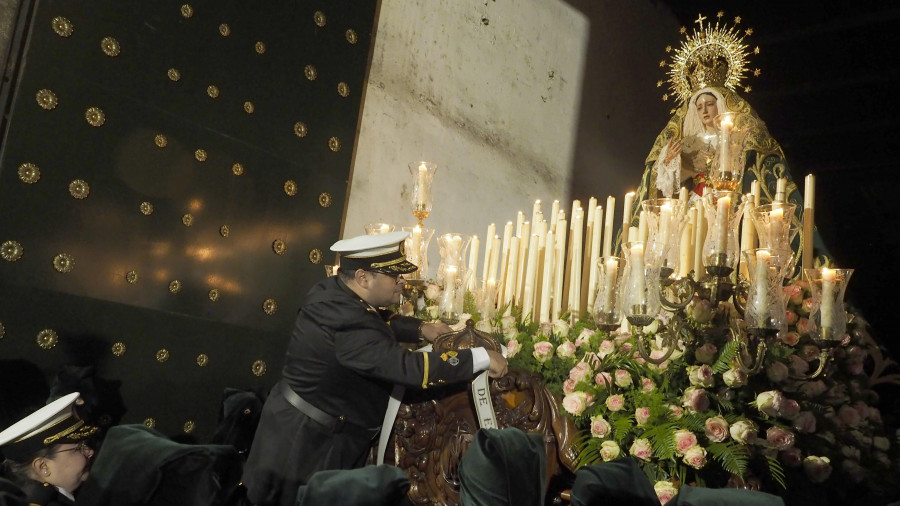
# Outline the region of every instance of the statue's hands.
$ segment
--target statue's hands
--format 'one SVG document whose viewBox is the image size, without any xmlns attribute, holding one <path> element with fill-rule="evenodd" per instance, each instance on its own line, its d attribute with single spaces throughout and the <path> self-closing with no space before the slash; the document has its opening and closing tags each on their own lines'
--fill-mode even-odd
<svg viewBox="0 0 900 506">
<path fill-rule="evenodd" d="M 667 148 L 667 154 L 663 162 L 664 164 L 668 165 L 674 158 L 676 156 L 680 155 L 682 149 L 683 143 L 683 139 L 673 139 L 668 142 Z"/>
<path fill-rule="evenodd" d="M 494 378 L 498 378 L 507 374 L 508 370 L 508 364 L 506 359 L 499 353 L 492 350 L 486 350 L 490 358 L 490 365 L 488 371 L 489 377 Z"/>
<path fill-rule="evenodd" d="M 429 342 L 434 342 L 435 339 L 441 335 L 452 332 L 452 328 L 447 324 L 442 322 L 433 322 L 431 323 L 426 323 L 422 325 L 421 330 L 422 337 Z"/>
</svg>

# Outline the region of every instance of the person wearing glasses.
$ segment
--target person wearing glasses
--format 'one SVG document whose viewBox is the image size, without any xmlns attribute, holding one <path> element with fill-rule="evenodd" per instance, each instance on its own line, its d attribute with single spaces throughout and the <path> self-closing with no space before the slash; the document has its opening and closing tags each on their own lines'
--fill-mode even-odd
<svg viewBox="0 0 900 506">
<path fill-rule="evenodd" d="M 97 427 L 88 424 L 78 416 L 74 408 L 80 394 L 75 392 L 57 399 L 0 432 L 0 452 L 4 458 L 3 465 L 6 475 L 21 488 L 30 503 L 43 506 L 75 505 L 75 491 L 87 480 L 94 451 L 88 444 L 89 438 L 99 431 Z"/>
<path fill-rule="evenodd" d="M 312 474 L 320 470 L 351 469 L 362 467 L 379 432 L 391 392 L 395 385 L 421 389 L 470 380 L 486 369 L 491 377 L 500 377 L 507 372 L 507 363 L 501 354 L 482 348 L 460 351 L 454 355 L 429 352 L 412 352 L 402 344 L 432 340 L 452 330 L 444 322 L 427 323 L 415 318 L 392 314 L 383 308 L 399 302 L 404 283 L 403 276 L 418 269 L 405 258 L 403 244 L 409 232 L 392 232 L 386 234 L 360 236 L 336 242 L 330 249 L 341 255 L 339 274 L 320 281 L 308 293 L 299 313 L 289 342 L 281 379 L 267 398 L 243 474 L 250 501 L 257 505 L 294 505 L 299 485 L 306 484 Z"/>
</svg>

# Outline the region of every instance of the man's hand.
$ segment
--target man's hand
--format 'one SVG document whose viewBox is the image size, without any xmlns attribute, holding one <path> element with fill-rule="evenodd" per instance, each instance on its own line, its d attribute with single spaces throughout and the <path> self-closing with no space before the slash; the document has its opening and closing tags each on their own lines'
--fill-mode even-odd
<svg viewBox="0 0 900 506">
<path fill-rule="evenodd" d="M 441 322 L 433 322 L 431 323 L 426 323 L 422 325 L 421 330 L 422 337 L 429 342 L 433 342 L 438 337 L 444 334 L 452 332 L 451 328 L 448 324 Z"/>
<path fill-rule="evenodd" d="M 503 354 L 490 350 L 486 350 L 490 358 L 489 377 L 494 378 L 498 378 L 507 374 L 508 370 L 508 364 L 506 359 L 501 355 Z"/>
</svg>

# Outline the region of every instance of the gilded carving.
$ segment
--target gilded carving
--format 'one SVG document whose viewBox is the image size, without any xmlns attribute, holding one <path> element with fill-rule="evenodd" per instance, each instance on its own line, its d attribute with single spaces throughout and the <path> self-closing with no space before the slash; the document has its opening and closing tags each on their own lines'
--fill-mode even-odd
<svg viewBox="0 0 900 506">
<path fill-rule="evenodd" d="M 226 37 L 230 35 L 231 31 L 230 27 L 227 23 L 223 23 L 221 24 L 220 24 L 218 29 L 221 36 Z"/>
<path fill-rule="evenodd" d="M 294 125 L 294 131 L 295 135 L 301 138 L 305 137 L 308 133 L 308 129 L 306 124 L 302 122 L 296 122 Z"/>
<path fill-rule="evenodd" d="M 257 41 L 254 46 L 256 53 L 260 54 L 264 54 L 266 50 L 266 44 L 260 41 Z"/>
<path fill-rule="evenodd" d="M 222 225 L 219 230 L 220 235 L 227 238 L 230 234 L 230 227 L 227 225 Z"/>
<path fill-rule="evenodd" d="M 58 35 L 62 37 L 68 37 L 72 35 L 74 31 L 74 27 L 70 20 L 62 16 L 57 16 L 52 19 L 51 24 L 53 31 Z"/>
<path fill-rule="evenodd" d="M 180 72 L 178 69 L 174 68 L 170 68 L 167 72 L 167 76 L 171 81 L 176 82 L 180 80 L 181 76 Z"/>
<path fill-rule="evenodd" d="M 286 251 L 286 244 L 284 240 L 280 239 L 276 239 L 272 244 L 272 248 L 275 253 L 279 255 L 283 255 Z"/>
<path fill-rule="evenodd" d="M 346 40 L 351 44 L 356 44 L 358 41 L 358 36 L 355 30 L 351 29 L 347 29 L 345 33 Z"/>
<path fill-rule="evenodd" d="M 207 88 L 207 93 L 209 97 L 213 98 L 217 98 L 219 95 L 219 88 L 215 85 L 209 85 Z"/>
<path fill-rule="evenodd" d="M 154 142 L 157 147 L 162 148 L 166 147 L 168 142 L 166 136 L 162 134 L 157 134 L 154 138 Z"/>
<path fill-rule="evenodd" d="M 23 254 L 23 248 L 21 244 L 14 240 L 6 240 L 0 246 L 0 255 L 5 260 L 9 262 L 14 262 L 21 258 Z"/>
<path fill-rule="evenodd" d="M 168 286 L 169 291 L 172 293 L 179 293 L 182 287 L 182 284 L 178 279 L 171 281 Z"/>
<path fill-rule="evenodd" d="M 44 329 L 39 332 L 36 337 L 36 341 L 39 347 L 43 349 L 48 350 L 53 348 L 57 345 L 58 341 L 58 335 L 54 330 L 50 329 Z"/>
<path fill-rule="evenodd" d="M 170 357 L 170 354 L 168 350 L 164 348 L 162 348 L 156 352 L 155 359 L 156 357 L 157 362 L 162 363 L 166 362 Z"/>
<path fill-rule="evenodd" d="M 126 345 L 122 342 L 114 342 L 111 348 L 112 355 L 119 357 L 125 354 L 126 350 L 127 352 Z"/>
<path fill-rule="evenodd" d="M 268 315 L 274 315 L 277 311 L 277 303 L 275 299 L 269 298 L 264 301 L 262 305 L 263 311 Z"/>
<path fill-rule="evenodd" d="M 154 210 L 154 209 L 153 205 L 149 202 L 145 201 L 140 204 L 140 212 L 146 216 L 148 216 L 152 214 Z"/>
<path fill-rule="evenodd" d="M 293 180 L 287 180 L 284 184 L 284 192 L 289 196 L 296 196 L 298 189 L 297 183 Z"/>
<path fill-rule="evenodd" d="M 310 251 L 308 256 L 310 262 L 314 264 L 318 264 L 322 261 L 323 255 L 322 251 L 317 248 Z"/>
<path fill-rule="evenodd" d="M 0 325 L 0 339 L 4 339 L 3 338 L 5 335 L 5 328 L 1 322 Z"/>
<path fill-rule="evenodd" d="M 155 428 L 157 424 L 157 420 L 155 418 L 149 417 L 142 421 L 144 425 L 151 429 Z"/>
<path fill-rule="evenodd" d="M 197 365 L 201 367 L 203 367 L 207 366 L 209 362 L 209 358 L 208 355 L 202 353 L 197 356 L 196 361 Z"/>
<path fill-rule="evenodd" d="M 190 213 L 185 213 L 182 218 L 182 222 L 184 226 L 188 227 L 192 226 L 194 218 L 193 217 Z"/>
<path fill-rule="evenodd" d="M 206 161 L 208 156 L 206 151 L 203 149 L 197 149 L 194 154 L 195 158 L 197 161 L 202 162 Z"/>
<path fill-rule="evenodd" d="M 74 268 L 74 258 L 70 254 L 64 253 L 60 253 L 54 257 L 53 261 L 53 265 L 56 270 L 61 273 L 67 273 L 71 272 Z"/>
<path fill-rule="evenodd" d="M 321 192 L 318 197 L 318 202 L 321 207 L 325 208 L 329 207 L 332 203 L 332 196 L 327 192 Z"/>
<path fill-rule="evenodd" d="M 252 363 L 251 370 L 252 374 L 258 377 L 262 376 L 266 373 L 267 367 L 266 362 L 262 360 L 257 360 Z"/>
<path fill-rule="evenodd" d="M 325 14 L 321 11 L 315 11 L 314 16 L 314 21 L 316 25 L 320 27 L 324 27 L 325 26 L 327 21 L 326 18 Z"/>
<path fill-rule="evenodd" d="M 192 432 L 194 430 L 195 426 L 195 422 L 192 420 L 188 420 L 184 423 L 183 427 L 183 431 L 188 434 Z"/>
<path fill-rule="evenodd" d="M 244 166 L 240 163 L 234 163 L 232 167 L 232 171 L 234 175 L 238 176 L 242 175 L 244 171 Z"/>
<path fill-rule="evenodd" d="M 130 270 L 130 271 L 126 273 L 125 277 L 126 281 L 130 284 L 134 284 L 137 283 L 138 279 L 138 275 L 136 271 L 134 270 Z"/>
<path fill-rule="evenodd" d="M 91 107 L 86 110 L 85 115 L 86 120 L 90 125 L 95 127 L 99 127 L 105 124 L 105 114 L 100 108 L 96 107 Z"/>
<path fill-rule="evenodd" d="M 307 79 L 313 82 L 318 76 L 316 67 L 312 65 L 306 65 L 304 68 L 304 74 Z"/>
<path fill-rule="evenodd" d="M 27 162 L 20 165 L 18 169 L 18 176 L 21 181 L 28 184 L 34 184 L 41 178 L 41 172 L 39 167 L 32 163 Z"/>
<path fill-rule="evenodd" d="M 110 57 L 114 57 L 119 55 L 121 50 L 120 44 L 115 38 L 107 36 L 101 39 L 100 46 L 103 53 Z"/>
<path fill-rule="evenodd" d="M 90 188 L 87 182 L 83 180 L 79 179 L 74 179 L 69 185 L 68 189 L 71 196 L 75 198 L 80 200 L 88 197 L 90 193 Z"/>
<path fill-rule="evenodd" d="M 336 152 L 340 151 L 341 147 L 341 143 L 339 139 L 337 137 L 333 136 L 331 137 L 330 137 L 328 142 L 329 148 L 331 151 Z"/>
<path fill-rule="evenodd" d="M 343 82 L 339 82 L 337 86 L 337 90 L 339 95 L 344 98 L 348 97 L 350 93 L 349 85 L 347 83 Z"/>
<path fill-rule="evenodd" d="M 219 291 L 216 289 L 213 289 L 209 290 L 208 295 L 209 300 L 213 301 L 214 302 L 218 300 L 219 298 Z"/>
<path fill-rule="evenodd" d="M 39 89 L 36 94 L 36 100 L 38 105 L 42 108 L 46 110 L 52 110 L 56 108 L 58 104 L 58 98 L 55 93 L 51 90 L 47 89 Z"/>
<path fill-rule="evenodd" d="M 255 108 L 254 104 L 250 101 L 245 101 L 243 105 L 243 107 L 244 111 L 248 114 L 252 114 L 255 110 Z"/>
<path fill-rule="evenodd" d="M 189 4 L 183 4 L 180 9 L 181 15 L 185 18 L 190 18 L 193 16 L 194 12 L 193 7 Z"/>
</svg>

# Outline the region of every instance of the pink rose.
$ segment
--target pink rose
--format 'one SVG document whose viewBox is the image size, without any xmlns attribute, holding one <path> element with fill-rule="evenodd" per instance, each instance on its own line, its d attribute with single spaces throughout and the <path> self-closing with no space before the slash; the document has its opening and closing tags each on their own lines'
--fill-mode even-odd
<svg viewBox="0 0 900 506">
<path fill-rule="evenodd" d="M 652 350 L 650 353 L 650 358 L 657 360 L 661 359 L 666 353 L 662 350 Z M 668 366 L 669 360 L 666 360 L 658 364 L 648 364 L 648 365 L 657 369 L 658 370 L 666 370 Z"/>
<path fill-rule="evenodd" d="M 506 315 L 508 316 L 503 316 L 500 320 L 501 329 L 504 331 L 508 331 L 513 329 L 517 329 L 517 317 L 510 315 Z"/>
<path fill-rule="evenodd" d="M 723 374 L 723 380 L 726 385 L 732 388 L 739 388 L 746 385 L 748 380 L 748 374 L 741 370 L 734 368 L 735 369 L 730 369 Z"/>
<path fill-rule="evenodd" d="M 798 311 L 801 315 L 806 316 L 810 314 L 813 304 L 812 298 L 807 297 L 803 300 Z"/>
<path fill-rule="evenodd" d="M 624 408 L 625 404 L 625 399 L 623 395 L 618 394 L 607 397 L 606 402 L 606 407 L 611 411 L 615 412 L 620 411 Z"/>
<path fill-rule="evenodd" d="M 797 467 L 801 465 L 802 461 L 802 454 L 800 448 L 792 447 L 779 452 L 779 458 L 786 466 L 791 467 Z"/>
<path fill-rule="evenodd" d="M 687 369 L 688 374 L 691 385 L 710 388 L 709 387 L 713 387 L 715 382 L 712 369 L 709 365 L 704 364 L 699 366 L 688 366 Z"/>
<path fill-rule="evenodd" d="M 782 451 L 794 446 L 795 436 L 792 432 L 781 428 L 773 426 L 767 429 L 766 436 L 767 441 L 774 445 L 778 450 Z"/>
<path fill-rule="evenodd" d="M 795 331 L 791 331 L 787 332 L 779 332 L 778 336 L 781 341 L 790 346 L 794 346 L 799 343 L 800 338 L 800 334 Z"/>
<path fill-rule="evenodd" d="M 695 445 L 686 451 L 683 458 L 683 462 L 689 466 L 697 469 L 701 469 L 706 465 L 707 461 L 706 459 L 707 451 L 699 445 Z"/>
<path fill-rule="evenodd" d="M 784 291 L 785 297 L 789 302 L 790 304 L 797 305 L 801 304 L 803 300 L 803 295 L 804 293 L 802 288 L 794 284 L 784 287 Z"/>
<path fill-rule="evenodd" d="M 842 405 L 838 411 L 838 416 L 844 424 L 850 427 L 856 427 L 862 421 L 858 411 L 852 407 L 847 405 Z"/>
<path fill-rule="evenodd" d="M 803 460 L 803 468 L 808 478 L 814 483 L 820 483 L 825 481 L 830 475 L 832 471 L 830 461 L 827 457 L 809 456 Z"/>
<path fill-rule="evenodd" d="M 697 444 L 697 436 L 692 432 L 685 429 L 681 429 L 676 431 L 674 435 L 676 447 L 676 455 L 684 455 L 687 450 Z"/>
<path fill-rule="evenodd" d="M 771 391 L 768 391 L 758 394 L 756 399 L 757 409 L 761 412 L 771 417 L 777 417 L 783 401 L 783 396 L 781 392 L 776 390 Z"/>
<path fill-rule="evenodd" d="M 674 496 L 678 494 L 678 490 L 672 482 L 668 481 L 657 481 L 654 485 L 654 490 L 659 500 L 661 505 L 664 505 L 670 501 Z"/>
<path fill-rule="evenodd" d="M 651 414 L 649 407 L 640 407 L 635 410 L 635 419 L 638 426 L 644 426 L 650 418 Z"/>
<path fill-rule="evenodd" d="M 433 283 L 429 283 L 426 287 L 425 292 L 425 298 L 433 301 L 437 301 L 441 294 L 442 290 L 441 286 Z"/>
<path fill-rule="evenodd" d="M 614 352 L 615 352 L 615 343 L 610 340 L 605 340 L 600 343 L 598 349 L 597 356 L 602 359 Z"/>
<path fill-rule="evenodd" d="M 630 448 L 629 453 L 639 459 L 645 461 L 649 461 L 652 456 L 652 447 L 649 439 L 640 438 L 636 438 Z"/>
<path fill-rule="evenodd" d="M 607 372 L 598 372 L 595 377 L 595 383 L 599 386 L 603 387 L 610 386 L 610 388 L 613 384 L 612 376 Z"/>
<path fill-rule="evenodd" d="M 582 414 L 586 408 L 588 403 L 586 393 L 579 391 L 574 392 L 566 395 L 563 399 L 562 404 L 564 409 L 569 413 L 573 415 L 578 416 Z"/>
<path fill-rule="evenodd" d="M 567 378 L 563 383 L 563 390 L 564 394 L 569 394 L 574 392 L 575 390 L 576 381 L 570 378 Z"/>
<path fill-rule="evenodd" d="M 521 351 L 521 344 L 516 340 L 514 339 L 509 341 L 506 345 L 507 349 L 507 358 L 512 358 Z"/>
<path fill-rule="evenodd" d="M 557 347 L 556 351 L 557 355 L 561 358 L 573 358 L 575 354 L 576 348 L 575 344 L 570 341 L 565 340 Z"/>
<path fill-rule="evenodd" d="M 593 370 L 591 366 L 586 362 L 582 362 L 577 363 L 570 371 L 569 374 L 569 378 L 575 382 L 580 382 L 585 381 L 593 375 Z"/>
<path fill-rule="evenodd" d="M 799 403 L 796 400 L 788 398 L 784 398 L 781 406 L 780 415 L 785 418 L 793 420 L 799 413 L 800 409 Z"/>
<path fill-rule="evenodd" d="M 810 321 L 804 317 L 800 317 L 795 326 L 796 332 L 801 336 L 808 335 L 811 328 Z"/>
<path fill-rule="evenodd" d="M 816 430 L 816 419 L 813 413 L 809 411 L 801 411 L 792 421 L 792 426 L 797 430 L 804 433 L 814 433 Z"/>
<path fill-rule="evenodd" d="M 687 408 L 692 412 L 701 412 L 709 409 L 710 403 L 706 389 L 695 387 L 688 387 L 685 391 L 683 396 L 682 405 Z"/>
<path fill-rule="evenodd" d="M 716 360 L 717 354 L 717 349 L 715 345 L 711 343 L 706 343 L 699 347 L 695 351 L 695 357 L 696 361 L 702 364 L 712 364 Z"/>
<path fill-rule="evenodd" d="M 545 337 L 552 337 L 553 333 L 553 326 L 552 322 L 542 322 L 539 327 L 537 331 L 537 335 Z"/>
<path fill-rule="evenodd" d="M 628 354 L 633 348 L 633 344 L 629 342 L 627 342 L 619 344 L 619 349 L 620 353 L 624 354 Z"/>
<path fill-rule="evenodd" d="M 671 417 L 675 419 L 680 419 L 683 415 L 683 409 L 679 406 L 670 404 L 668 407 L 669 407 Z"/>
<path fill-rule="evenodd" d="M 711 303 L 707 300 L 696 298 L 694 298 L 688 307 L 688 314 L 698 323 L 707 323 L 712 320 L 713 316 L 715 315 L 715 311 L 712 307 Z"/>
<path fill-rule="evenodd" d="M 552 330 L 553 334 L 561 338 L 567 337 L 570 329 L 569 323 L 565 320 L 557 320 L 552 323 Z"/>
<path fill-rule="evenodd" d="M 729 424 L 722 416 L 716 416 L 707 419 L 705 423 L 705 433 L 708 439 L 713 442 L 721 442 L 725 440 L 729 437 Z"/>
<path fill-rule="evenodd" d="M 795 312 L 787 309 L 786 314 L 786 322 L 788 326 L 792 326 L 796 324 L 799 318 L 799 315 Z"/>
<path fill-rule="evenodd" d="M 779 361 L 775 361 L 766 366 L 766 374 L 769 380 L 775 383 L 780 383 L 787 379 L 789 372 L 788 366 Z"/>
<path fill-rule="evenodd" d="M 601 447 L 599 453 L 604 462 L 608 462 L 618 458 L 621 452 L 620 448 L 616 442 L 610 440 L 602 441 Z"/>
<path fill-rule="evenodd" d="M 591 422 L 590 429 L 592 437 L 601 438 L 607 438 L 611 433 L 612 429 L 610 424 L 600 414 L 595 416 L 591 417 Z"/>
<path fill-rule="evenodd" d="M 550 359 L 553 355 L 553 346 L 550 342 L 546 341 L 541 341 L 534 344 L 534 348 L 533 355 L 540 363 L 543 363 Z"/>
<path fill-rule="evenodd" d="M 627 370 L 619 369 L 614 372 L 614 381 L 617 386 L 624 388 L 631 387 L 633 383 L 631 375 Z"/>
<path fill-rule="evenodd" d="M 595 333 L 595 331 L 590 329 L 584 328 L 576 339 L 574 344 L 578 347 L 589 347 L 591 338 Z"/>
<path fill-rule="evenodd" d="M 746 444 L 754 442 L 756 439 L 756 427 L 750 420 L 740 419 L 729 427 L 729 431 L 733 439 L 740 444 Z"/>
<path fill-rule="evenodd" d="M 641 388 L 644 393 L 651 393 L 656 389 L 656 385 L 654 381 L 645 377 L 641 377 Z"/>
</svg>

